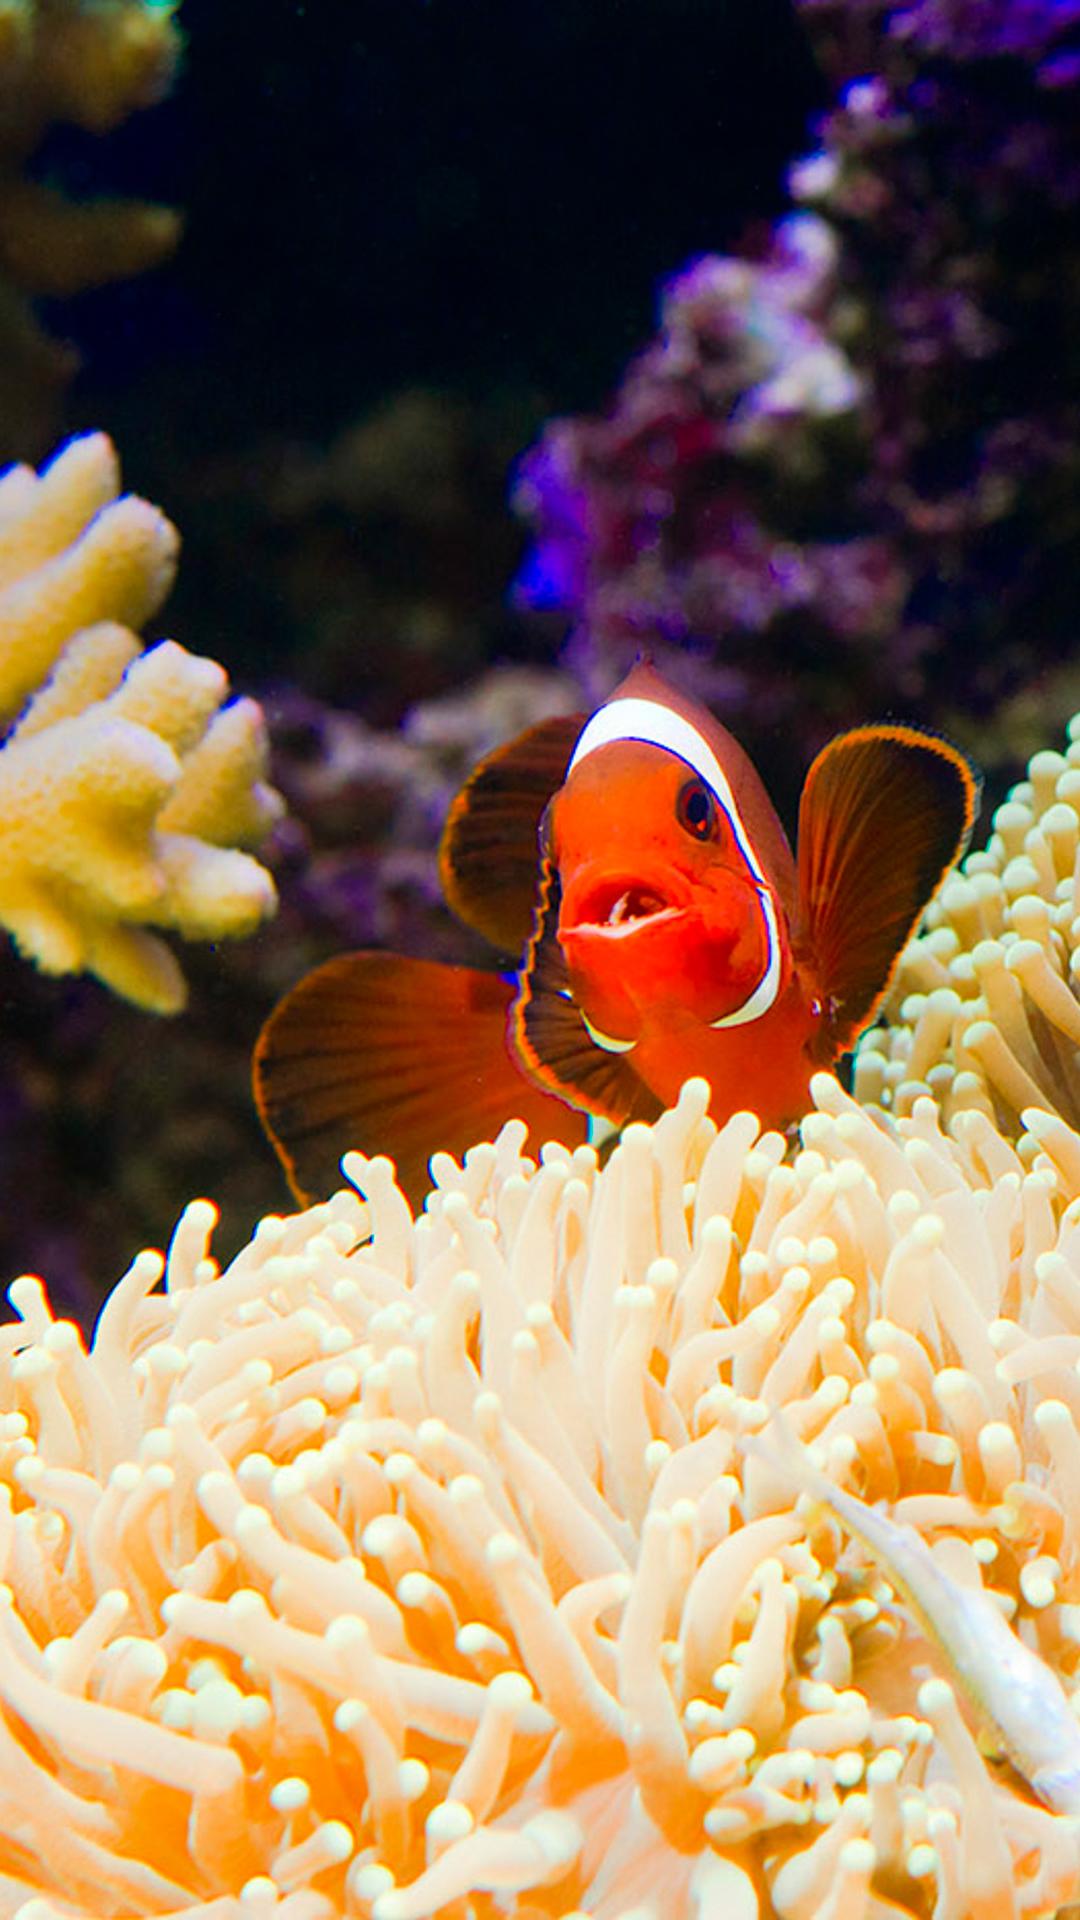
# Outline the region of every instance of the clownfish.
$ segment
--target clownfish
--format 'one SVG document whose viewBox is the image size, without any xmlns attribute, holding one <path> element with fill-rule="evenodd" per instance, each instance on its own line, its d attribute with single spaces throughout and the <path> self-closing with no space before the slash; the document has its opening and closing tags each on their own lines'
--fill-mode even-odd
<svg viewBox="0 0 1080 1920">
<path fill-rule="evenodd" d="M 801 795 L 796 861 L 760 778 L 729 731 L 642 661 L 593 715 L 549 718 L 480 761 L 450 809 L 438 857 L 443 891 L 456 916 L 520 962 L 513 977 L 372 950 L 344 954 L 310 972 L 273 1010 L 256 1043 L 253 1078 L 257 1108 L 297 1195 L 305 1200 L 331 1192 L 346 1148 L 390 1155 L 411 1198 L 424 1194 L 428 1156 L 439 1146 L 458 1154 L 515 1114 L 539 1137 L 576 1145 L 588 1138 L 590 1117 L 615 1125 L 655 1118 L 691 1075 L 709 1080 L 715 1121 L 751 1106 L 765 1125 L 786 1128 L 807 1110 L 811 1074 L 836 1060 L 874 1018 L 900 953 L 939 883 L 967 843 L 978 803 L 978 779 L 964 755 L 946 741 L 902 725 L 869 725 L 836 737 L 812 763 Z"/>
</svg>

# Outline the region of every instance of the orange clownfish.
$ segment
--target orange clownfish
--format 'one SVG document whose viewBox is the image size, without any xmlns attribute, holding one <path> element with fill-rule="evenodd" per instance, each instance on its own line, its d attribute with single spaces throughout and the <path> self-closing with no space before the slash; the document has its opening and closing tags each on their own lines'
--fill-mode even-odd
<svg viewBox="0 0 1080 1920">
<path fill-rule="evenodd" d="M 257 1042 L 253 1076 L 258 1110 L 300 1198 L 328 1193 L 337 1182 L 340 1153 L 350 1147 L 393 1156 L 403 1188 L 415 1199 L 425 1191 L 427 1157 L 438 1146 L 456 1153 L 518 1114 L 536 1136 L 579 1144 L 593 1115 L 615 1125 L 656 1116 L 692 1074 L 708 1078 L 717 1122 L 749 1105 L 766 1125 L 786 1127 L 805 1111 L 812 1072 L 834 1061 L 872 1020 L 903 946 L 971 831 L 979 784 L 966 758 L 947 742 L 904 726 L 870 725 L 837 737 L 813 761 L 800 800 L 797 864 L 762 783 L 739 744 L 705 708 L 675 690 L 649 664 L 639 664 L 594 715 L 548 719 L 481 761 L 452 806 L 440 849 L 440 874 L 450 908 L 502 952 L 522 955 L 515 977 L 367 950 L 341 956 L 315 969 L 274 1009 Z"/>
</svg>

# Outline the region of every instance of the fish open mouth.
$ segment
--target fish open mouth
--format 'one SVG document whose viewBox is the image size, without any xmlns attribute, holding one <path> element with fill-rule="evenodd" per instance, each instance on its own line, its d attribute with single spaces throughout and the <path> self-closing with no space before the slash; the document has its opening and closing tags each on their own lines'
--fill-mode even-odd
<svg viewBox="0 0 1080 1920">
<path fill-rule="evenodd" d="M 672 891 L 653 880 L 636 879 L 624 875 L 606 879 L 591 886 L 576 899 L 565 900 L 562 918 L 562 930 L 582 931 L 586 928 L 612 933 L 624 933 L 662 918 L 672 917 L 682 910 L 684 903 L 674 897 Z"/>
</svg>

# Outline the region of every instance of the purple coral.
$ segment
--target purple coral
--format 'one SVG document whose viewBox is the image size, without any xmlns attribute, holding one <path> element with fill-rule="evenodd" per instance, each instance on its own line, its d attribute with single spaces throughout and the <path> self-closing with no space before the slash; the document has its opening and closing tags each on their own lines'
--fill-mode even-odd
<svg viewBox="0 0 1080 1920">
<path fill-rule="evenodd" d="M 918 4 L 898 8 L 889 21 L 889 31 L 925 55 L 935 55 L 958 63 L 1014 57 L 1029 67 L 1043 84 L 1057 84 L 1064 64 L 1076 58 L 1075 36 L 1080 25 L 1080 7 L 1072 0 L 918 0 Z M 808 10 L 816 1 L 808 0 Z"/>
<path fill-rule="evenodd" d="M 633 362 L 603 416 L 555 421 L 520 465 L 514 500 L 536 535 L 516 590 L 524 605 L 561 608 L 573 622 L 567 655 L 594 695 L 607 689 L 643 643 L 717 701 L 748 735 L 797 718 L 807 749 L 839 720 L 898 708 L 964 727 L 1073 644 L 1074 501 L 1080 457 L 1080 271 L 1080 5 L 929 0 L 902 8 L 850 0 L 804 0 L 805 19 L 839 90 L 820 127 L 820 149 L 791 168 L 790 188 L 801 209 L 778 222 L 761 257 L 698 259 L 664 290 L 658 336 Z"/>
</svg>

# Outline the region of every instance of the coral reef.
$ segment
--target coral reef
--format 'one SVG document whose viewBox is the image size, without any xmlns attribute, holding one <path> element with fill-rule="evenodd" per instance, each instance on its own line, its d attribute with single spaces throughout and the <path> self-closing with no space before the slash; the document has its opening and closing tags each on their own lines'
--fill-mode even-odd
<svg viewBox="0 0 1080 1920">
<path fill-rule="evenodd" d="M 479 758 L 540 719 L 575 710 L 579 700 L 572 679 L 549 670 L 503 666 L 479 677 L 463 690 L 414 705 L 394 733 L 380 732 L 349 711 L 330 709 L 289 689 L 271 698 L 275 777 L 287 802 L 294 831 L 304 835 L 305 849 L 286 894 L 282 927 L 293 915 L 290 965 L 299 972 L 298 954 L 329 935 L 342 946 L 401 944 L 405 950 L 454 960 L 485 952 L 448 914 L 439 884 L 435 849 L 451 803 Z"/>
<path fill-rule="evenodd" d="M 977 742 L 979 723 L 1020 686 L 1070 653 L 1080 431 L 1077 340 L 1080 46 L 1073 7 L 804 0 L 803 16 L 841 91 L 820 125 L 821 148 L 791 169 L 790 188 L 801 208 L 780 221 L 757 256 L 701 258 L 675 279 L 663 298 L 659 337 L 633 364 L 604 416 L 555 422 L 521 466 L 515 498 L 536 536 L 517 591 L 526 604 L 563 610 L 573 621 L 569 657 L 595 694 L 608 689 L 643 642 L 720 704 L 748 741 L 783 723 L 810 749 L 841 720 L 900 708 Z"/>
<path fill-rule="evenodd" d="M 0 1276 L 27 1264 L 50 1274 L 55 1297 L 88 1328 L 94 1322 L 102 1276 L 116 1269 L 134 1238 L 152 1239 L 192 1191 L 213 1191 L 224 1213 L 218 1242 L 231 1253 L 240 1243 L 252 1218 L 284 1204 L 286 1189 L 253 1110 L 249 1062 L 257 1033 L 272 1006 L 306 969 L 351 946 L 381 944 L 461 963 L 481 962 L 489 950 L 448 914 L 439 889 L 435 848 L 447 806 L 478 756 L 545 714 L 573 708 L 577 693 L 568 677 L 523 667 L 496 670 L 460 693 L 417 705 L 392 737 L 289 688 L 268 694 L 264 705 L 273 730 L 273 778 L 289 805 L 262 852 L 280 887 L 280 910 L 252 939 L 186 950 L 184 965 L 189 997 L 187 1018 L 159 1026 L 148 1048 L 142 1014 L 74 978 L 51 980 L 23 966 L 0 942 L 0 996 L 19 1009 L 5 1036 L 5 1072 L 0 1094 Z M 54 1196 L 66 1195 L 62 1220 Z"/>
<path fill-rule="evenodd" d="M 49 128 L 61 123 L 99 134 L 107 133 L 136 110 L 158 100 L 170 84 L 180 47 L 172 0 L 8 0 L 0 17 L 0 335 L 4 346 L 0 393 L 0 457 L 39 451 L 43 435 L 53 428 L 52 403 L 76 363 L 71 350 L 49 338 L 39 325 L 30 304 L 36 296 L 65 296 L 140 272 L 165 258 L 176 243 L 180 222 L 173 210 L 147 202 L 102 197 L 78 202 L 25 170 Z"/>
<path fill-rule="evenodd" d="M 223 704 L 228 683 L 222 668 L 167 641 L 145 651 L 132 629 L 156 611 L 172 580 L 177 544 L 174 528 L 148 503 L 120 493 L 116 459 L 105 436 L 86 436 L 66 448 L 41 474 L 15 467 L 0 482 L 0 722 L 11 722 L 0 746 L 0 806 L 6 824 L 0 854 L 0 920 L 21 950 L 49 974 L 90 972 L 127 998 L 156 1012 L 175 1012 L 184 1004 L 184 982 L 174 954 L 148 927 L 176 930 L 186 938 L 215 940 L 251 931 L 273 908 L 276 896 L 268 872 L 239 845 L 258 843 L 278 815 L 281 801 L 263 780 L 265 748 L 260 708 L 250 699 Z"/>
<path fill-rule="evenodd" d="M 839 245 L 823 221 L 805 213 L 779 223 L 770 256 L 762 262 L 706 257 L 671 284 L 663 296 L 660 340 L 632 364 L 609 417 L 555 421 L 520 468 L 514 494 L 516 508 L 537 524 L 539 537 L 517 582 L 517 598 L 532 607 L 572 610 L 581 621 L 568 656 L 597 700 L 640 647 L 659 648 L 664 671 L 691 677 L 704 696 L 740 717 L 753 698 L 757 725 L 773 724 L 794 706 L 786 678 L 755 674 L 752 650 L 741 658 L 737 640 L 780 626 L 791 643 L 797 619 L 807 633 L 827 624 L 850 644 L 863 637 L 881 640 L 895 623 L 902 587 L 886 542 L 871 537 L 781 545 L 759 519 L 740 461 L 781 462 L 786 487 L 769 486 L 785 502 L 801 486 L 810 496 L 822 482 L 827 437 L 851 439 L 862 384 L 847 354 L 828 340 L 822 314 L 834 293 Z M 715 660 L 706 660 L 702 643 L 722 635 L 728 643 Z M 676 650 L 688 644 L 697 647 L 688 664 Z M 789 668 L 804 651 L 795 641 Z"/>
<path fill-rule="evenodd" d="M 458 1165 L 436 1155 L 434 1196 L 414 1223 L 385 1161 L 348 1157 L 352 1191 L 300 1216 L 267 1220 L 224 1273 L 209 1252 L 215 1209 L 194 1202 L 163 1256 L 142 1253 L 105 1304 L 90 1353 L 30 1277 L 11 1288 L 19 1320 L 0 1332 L 0 1696 L 6 1706 L 0 1884 L 4 1906 L 38 1920 L 131 1914 L 423 1920 L 466 1902 L 474 1914 L 615 1916 L 659 1898 L 669 1920 L 705 1911 L 811 1920 L 897 1914 L 1045 1916 L 1080 1898 L 1075 1822 L 1040 1805 L 1014 1774 L 983 1759 L 958 1705 L 964 1688 L 877 1566 L 753 1444 L 775 1405 L 831 1477 L 918 1531 L 948 1579 L 991 1596 L 1047 1680 L 1077 1681 L 1078 1137 L 1057 1120 L 1018 1154 L 980 1111 L 959 1114 L 948 1137 L 926 1097 L 888 1134 L 823 1074 L 794 1159 L 747 1114 L 716 1132 L 696 1081 L 654 1128 L 630 1127 L 602 1173 L 591 1148 L 526 1160 L 517 1122 Z"/>
<path fill-rule="evenodd" d="M 1025 1109 L 1043 1109 L 1080 1123 L 1080 720 L 1072 719 L 1066 752 L 1041 751 L 995 813 L 987 847 L 967 856 L 958 872 L 947 880 L 927 913 L 924 927 L 902 955 L 883 1025 L 866 1035 L 857 1054 L 855 1086 L 860 1099 L 906 1113 L 921 1093 L 933 1092 L 948 1116 L 976 1106 L 1014 1138 L 1024 1118 L 1034 1139 L 1042 1122 Z"/>
</svg>

